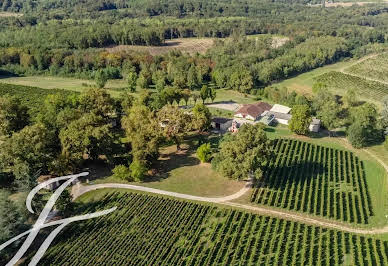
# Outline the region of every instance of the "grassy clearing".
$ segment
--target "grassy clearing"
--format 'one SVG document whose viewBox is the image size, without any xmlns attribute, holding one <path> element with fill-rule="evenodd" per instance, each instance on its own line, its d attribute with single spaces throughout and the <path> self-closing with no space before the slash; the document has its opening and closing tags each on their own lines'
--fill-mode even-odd
<svg viewBox="0 0 388 266">
<path fill-rule="evenodd" d="M 230 195 L 238 191 L 244 186 L 244 182 L 227 179 L 211 169 L 210 163 L 201 163 L 195 153 L 195 149 L 198 145 L 198 138 L 194 138 L 187 141 L 183 146 L 183 151 L 177 151 L 175 145 L 161 148 L 160 153 L 160 157 L 156 165 L 157 173 L 144 182 L 140 183 L 131 182 L 127 182 L 120 179 L 116 179 L 111 176 L 103 179 L 99 179 L 92 183 L 127 183 L 149 187 L 170 191 L 199 196 L 213 197 Z M 218 136 L 212 136 L 203 141 L 216 143 L 218 140 Z"/>
<path fill-rule="evenodd" d="M 234 114 L 234 112 L 232 111 L 228 111 L 223 109 L 211 107 L 209 107 L 209 109 L 213 117 L 218 117 L 233 118 Z"/>
<path fill-rule="evenodd" d="M 108 51 L 113 52 L 130 50 L 134 51 L 143 52 L 147 52 L 154 56 L 169 53 L 170 51 L 177 50 L 183 53 L 194 54 L 198 53 L 203 54 L 210 48 L 214 45 L 214 38 L 178 38 L 180 39 L 166 40 L 166 41 L 164 46 L 149 46 L 127 45 L 122 45 L 106 48 Z"/>
<path fill-rule="evenodd" d="M 278 87 L 287 87 L 299 93 L 307 95 L 312 95 L 312 87 L 315 82 L 315 78 L 325 73 L 332 71 L 340 71 L 345 68 L 351 65 L 355 61 L 349 60 L 325 66 L 321 67 L 305 73 L 296 76 L 285 80 L 278 83 L 273 84 L 273 86 Z"/>
<path fill-rule="evenodd" d="M 217 96 L 214 102 L 229 101 L 233 101 L 242 104 L 247 104 L 257 102 L 256 97 L 255 97 L 251 95 L 244 94 L 236 91 L 224 89 L 218 89 L 217 92 Z"/>
</svg>

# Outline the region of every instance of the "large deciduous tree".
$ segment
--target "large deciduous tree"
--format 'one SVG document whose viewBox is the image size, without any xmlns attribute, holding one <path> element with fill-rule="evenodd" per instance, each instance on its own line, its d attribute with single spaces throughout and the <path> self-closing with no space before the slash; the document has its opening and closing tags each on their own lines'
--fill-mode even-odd
<svg viewBox="0 0 388 266">
<path fill-rule="evenodd" d="M 173 140 L 177 146 L 177 149 L 180 150 L 180 145 L 182 141 L 184 136 L 190 131 L 191 127 L 191 116 L 187 112 L 183 110 L 178 107 L 170 105 L 167 105 L 161 109 L 158 113 L 158 120 L 162 130 L 163 134 L 167 140 Z"/>
<path fill-rule="evenodd" d="M 253 125 L 249 124 L 245 124 L 240 129 L 236 135 L 226 135 L 221 143 L 219 153 L 214 158 L 212 162 L 214 168 L 222 174 L 230 178 L 237 179 L 248 179 L 251 175 L 257 179 L 261 179 L 263 172 L 263 168 L 269 161 L 272 155 L 271 147 L 271 143 L 268 139 L 264 130 L 264 125 L 260 124 Z"/>
<path fill-rule="evenodd" d="M 0 97 L 0 135 L 8 136 L 15 132 L 19 131 L 29 124 L 28 108 L 21 103 L 20 99 L 13 97 L 7 96 L 5 97 Z"/>
<path fill-rule="evenodd" d="M 192 122 L 193 128 L 202 132 L 210 128 L 211 122 L 211 115 L 210 111 L 205 105 L 200 103 L 201 104 L 196 104 L 193 109 L 193 115 Z"/>
<path fill-rule="evenodd" d="M 28 180 L 31 176 L 35 176 L 38 172 L 47 174 L 50 162 L 56 157 L 55 149 L 52 147 L 56 147 L 55 143 L 53 143 L 53 135 L 43 124 L 36 124 L 34 125 L 25 127 L 19 132 L 15 133 L 10 137 L 0 144 L 0 166 L 6 171 L 12 172 L 16 179 L 30 181 Z"/>
<path fill-rule="evenodd" d="M 112 115 L 116 112 L 115 103 L 113 99 L 105 90 L 97 88 L 91 88 L 81 94 L 79 102 L 79 106 L 80 110 L 84 113 L 92 113 L 99 116 L 106 118 Z"/>
<path fill-rule="evenodd" d="M 135 160 L 149 162 L 158 158 L 159 153 L 160 131 L 160 127 L 155 116 L 153 112 L 143 105 L 134 105 L 129 111 L 127 115 L 122 118 L 122 125 L 131 144 L 132 148 L 132 154 Z"/>
<path fill-rule="evenodd" d="M 307 135 L 309 131 L 309 126 L 312 120 L 309 107 L 308 105 L 295 105 L 292 110 L 292 117 L 289 123 L 289 129 L 293 132 L 300 135 Z"/>
<path fill-rule="evenodd" d="M 79 164 L 83 159 L 85 154 L 91 159 L 97 159 L 99 155 L 106 155 L 108 158 L 112 153 L 112 148 L 114 140 L 111 130 L 111 124 L 105 122 L 103 118 L 91 113 L 89 113 L 84 115 L 79 119 L 72 122 L 66 127 L 60 131 L 59 136 L 62 147 L 62 153 L 74 163 Z"/>
<path fill-rule="evenodd" d="M 356 108 L 353 108 L 351 112 L 352 120 L 352 125 L 348 129 L 348 138 L 354 147 L 359 148 L 366 146 L 370 143 L 375 142 L 381 141 L 383 138 L 381 130 L 378 125 L 378 115 L 377 108 L 374 104 L 366 103 Z"/>
</svg>

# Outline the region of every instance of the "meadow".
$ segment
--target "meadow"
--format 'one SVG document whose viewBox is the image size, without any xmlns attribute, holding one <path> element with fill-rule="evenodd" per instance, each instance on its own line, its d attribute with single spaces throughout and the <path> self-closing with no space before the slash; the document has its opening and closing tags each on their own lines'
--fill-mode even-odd
<svg viewBox="0 0 388 266">
<path fill-rule="evenodd" d="M 206 204 L 202 204 L 142 194 L 116 192 L 102 195 L 98 201 L 84 205 L 83 212 L 87 213 L 118 206 L 117 210 L 109 215 L 70 225 L 58 236 L 41 261 L 39 265 L 85 265 L 89 264 L 130 265 L 388 265 L 388 242 L 377 238 L 358 235 L 343 232 L 255 214 L 232 209 L 227 209 Z"/>
</svg>

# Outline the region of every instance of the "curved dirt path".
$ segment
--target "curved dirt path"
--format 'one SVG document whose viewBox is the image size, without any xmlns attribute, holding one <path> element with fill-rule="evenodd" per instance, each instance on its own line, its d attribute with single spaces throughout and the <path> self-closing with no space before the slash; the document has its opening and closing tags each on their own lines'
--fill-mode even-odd
<svg viewBox="0 0 388 266">
<path fill-rule="evenodd" d="M 72 187 L 72 193 L 74 200 L 83 194 L 94 190 L 108 188 L 115 188 L 130 189 L 132 190 L 146 192 L 178 198 L 190 200 L 206 202 L 215 203 L 220 203 L 233 200 L 239 198 L 243 195 L 249 191 L 253 184 L 252 180 L 249 180 L 244 187 L 237 192 L 231 195 L 223 197 L 204 197 L 191 195 L 168 191 L 147 187 L 132 185 L 128 184 L 112 183 L 92 185 L 88 185 L 86 186 L 78 184 Z"/>
<path fill-rule="evenodd" d="M 323 219 L 313 218 L 303 214 L 293 213 L 266 207 L 258 207 L 232 202 L 230 201 L 240 197 L 249 191 L 252 185 L 252 181 L 249 181 L 241 190 L 229 196 L 223 197 L 203 197 L 167 191 L 152 188 L 133 185 L 116 183 L 92 185 L 85 186 L 80 184 L 73 186 L 72 192 L 74 199 L 85 193 L 99 189 L 110 188 L 128 189 L 132 190 L 145 192 L 174 197 L 187 200 L 191 200 L 205 202 L 214 203 L 246 210 L 252 211 L 262 215 L 267 215 L 289 220 L 300 222 L 306 224 L 340 230 L 345 232 L 361 234 L 379 234 L 388 233 L 388 226 L 380 228 L 362 229 L 349 226 Z"/>
</svg>

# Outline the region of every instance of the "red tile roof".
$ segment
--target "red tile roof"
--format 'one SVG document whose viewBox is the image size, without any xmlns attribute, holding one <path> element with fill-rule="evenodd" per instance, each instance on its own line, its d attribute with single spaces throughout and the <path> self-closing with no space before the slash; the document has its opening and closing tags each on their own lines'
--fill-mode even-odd
<svg viewBox="0 0 388 266">
<path fill-rule="evenodd" d="M 255 118 L 259 117 L 264 111 L 268 111 L 273 107 L 269 104 L 264 102 L 257 102 L 259 103 L 249 104 L 243 105 L 236 113 L 236 114 L 249 115 Z"/>
</svg>

